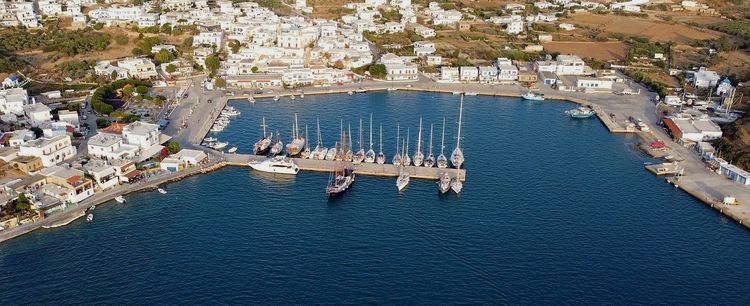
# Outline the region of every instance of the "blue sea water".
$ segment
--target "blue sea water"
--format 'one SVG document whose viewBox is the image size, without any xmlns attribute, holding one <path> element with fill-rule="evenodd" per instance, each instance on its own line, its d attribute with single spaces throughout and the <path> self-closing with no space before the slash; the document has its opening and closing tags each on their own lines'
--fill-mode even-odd
<svg viewBox="0 0 750 306">
<path fill-rule="evenodd" d="M 293 179 L 256 174 L 245 168 L 228 168 L 168 185 L 166 196 L 153 192 L 129 195 L 127 203 L 98 206 L 93 223 L 80 220 L 62 228 L 38 231 L 0 245 L 0 305 L 127 304 L 295 304 L 299 303 L 466 304 L 746 304 L 750 286 L 746 280 L 750 272 L 750 232 L 642 169 L 647 158 L 633 148 L 636 138 L 608 133 L 598 120 L 571 120 L 562 113 L 575 105 L 564 102 L 530 103 L 508 98 L 467 97 L 465 103 L 465 137 L 462 142 L 467 159 L 467 180 L 462 195 L 438 196 L 434 182 L 414 179 L 404 194 L 396 193 L 394 178 L 361 177 L 343 197 L 329 202 L 325 195 L 326 173 L 302 173 Z M 310 125 L 310 138 L 315 139 L 315 117 L 320 117 L 324 140 L 329 147 L 336 138 L 341 118 L 357 133 L 358 119 L 373 113 L 376 127 L 383 123 L 385 151 L 389 159 L 395 150 L 395 124 L 410 128 L 413 152 L 419 116 L 435 124 L 436 141 L 444 115 L 447 119 L 447 147 L 452 149 L 459 97 L 435 94 L 394 92 L 307 97 L 303 100 L 233 104 L 243 112 L 219 138 L 241 145 L 240 152 L 247 152 L 260 133 L 261 116 L 288 138 L 294 113 L 298 112 L 301 126 Z"/>
</svg>

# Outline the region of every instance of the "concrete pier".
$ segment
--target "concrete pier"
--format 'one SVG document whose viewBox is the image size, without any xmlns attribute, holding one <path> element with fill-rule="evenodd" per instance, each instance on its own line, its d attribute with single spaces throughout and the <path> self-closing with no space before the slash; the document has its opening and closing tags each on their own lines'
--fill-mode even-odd
<svg viewBox="0 0 750 306">
<path fill-rule="evenodd" d="M 440 169 L 436 167 L 429 168 L 425 167 L 407 166 L 403 169 L 409 174 L 411 178 L 433 180 L 438 180 L 440 176 L 443 172 L 447 172 L 453 179 L 458 175 L 463 182 L 466 178 L 466 169 L 457 170 L 453 168 L 444 169 Z M 398 177 L 399 173 L 399 168 L 392 164 L 363 163 L 357 164 L 349 163 L 357 175 Z M 335 161 L 321 160 L 316 160 L 297 158 L 291 158 L 303 171 L 327 172 L 331 172 L 335 164 Z M 225 154 L 226 165 L 240 166 L 247 167 L 249 162 L 254 161 L 261 161 L 268 158 L 264 156 L 242 154 Z"/>
</svg>

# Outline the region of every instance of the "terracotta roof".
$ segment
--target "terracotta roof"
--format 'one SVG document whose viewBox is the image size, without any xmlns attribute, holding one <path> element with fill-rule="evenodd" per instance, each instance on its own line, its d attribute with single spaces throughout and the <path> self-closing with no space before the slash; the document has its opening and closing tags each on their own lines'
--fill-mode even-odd
<svg viewBox="0 0 750 306">
<path fill-rule="evenodd" d="M 126 177 L 129 179 L 132 179 L 140 175 L 141 175 L 142 171 L 138 170 L 133 170 L 133 171 L 126 173 L 125 176 Z"/>
<path fill-rule="evenodd" d="M 119 122 L 115 122 L 104 128 L 97 130 L 102 133 L 118 134 L 122 134 L 123 128 L 128 124 Z"/>
</svg>

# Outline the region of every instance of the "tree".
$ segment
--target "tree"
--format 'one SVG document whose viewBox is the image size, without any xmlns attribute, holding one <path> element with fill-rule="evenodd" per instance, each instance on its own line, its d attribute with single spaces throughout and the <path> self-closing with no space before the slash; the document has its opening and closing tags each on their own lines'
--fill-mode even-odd
<svg viewBox="0 0 750 306">
<path fill-rule="evenodd" d="M 160 30 L 162 33 L 171 34 L 172 32 L 172 28 L 171 24 L 167 23 L 163 25 L 162 25 Z"/>
<path fill-rule="evenodd" d="M 228 44 L 232 53 L 238 53 L 241 46 L 240 42 L 236 40 L 233 40 L 228 43 Z"/>
<path fill-rule="evenodd" d="M 127 36 L 120 34 L 122 35 L 117 35 L 115 38 L 115 42 L 120 45 L 127 45 L 129 40 Z"/>
<path fill-rule="evenodd" d="M 107 119 L 102 118 L 98 118 L 96 121 L 97 129 L 99 129 L 107 127 L 110 123 Z"/>
<path fill-rule="evenodd" d="M 111 80 L 116 80 L 118 76 L 118 75 L 117 71 L 115 71 L 113 70 L 110 75 Z"/>
<path fill-rule="evenodd" d="M 216 78 L 215 82 L 215 86 L 219 88 L 226 88 L 227 84 L 226 80 L 225 80 L 222 78 Z"/>
<path fill-rule="evenodd" d="M 143 85 L 140 85 L 135 88 L 135 92 L 137 92 L 140 96 L 144 95 L 148 93 L 149 89 L 147 86 Z"/>
<path fill-rule="evenodd" d="M 42 129 L 38 127 L 33 127 L 29 129 L 35 134 L 36 138 L 38 138 L 42 137 L 44 133 Z"/>
<path fill-rule="evenodd" d="M 257 68 L 259 67 L 254 66 L 251 68 L 251 72 L 253 73 L 257 73 L 259 69 Z"/>
<path fill-rule="evenodd" d="M 205 61 L 205 65 L 208 70 L 213 74 L 215 74 L 217 70 L 218 70 L 220 66 L 220 62 L 219 57 L 215 54 L 213 54 L 206 57 Z"/>
<path fill-rule="evenodd" d="M 387 75 L 387 71 L 385 65 L 381 64 L 374 64 L 376 65 L 371 65 L 368 69 L 369 72 L 372 77 L 377 78 L 383 79 Z"/>
<path fill-rule="evenodd" d="M 169 154 L 174 154 L 180 151 L 180 144 L 177 142 L 170 142 L 167 147 Z"/>
<path fill-rule="evenodd" d="M 175 65 L 173 64 L 168 64 L 165 69 L 167 73 L 172 74 L 172 73 L 176 72 L 177 69 Z"/>
<path fill-rule="evenodd" d="M 72 111 L 76 111 L 80 110 L 80 104 L 76 103 L 71 103 L 67 105 L 67 110 Z"/>
<path fill-rule="evenodd" d="M 169 51 L 165 49 L 161 50 L 155 54 L 154 59 L 159 63 L 167 63 L 172 62 L 175 58 L 175 56 Z"/>
<path fill-rule="evenodd" d="M 131 50 L 131 53 L 135 56 L 139 56 L 144 54 L 144 51 L 141 49 L 136 47 Z"/>
</svg>

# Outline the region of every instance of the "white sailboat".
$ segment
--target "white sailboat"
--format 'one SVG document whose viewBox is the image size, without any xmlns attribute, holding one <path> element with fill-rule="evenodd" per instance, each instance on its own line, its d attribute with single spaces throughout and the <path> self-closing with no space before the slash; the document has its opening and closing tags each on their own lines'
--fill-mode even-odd
<svg viewBox="0 0 750 306">
<path fill-rule="evenodd" d="M 363 148 L 362 139 L 362 131 L 363 127 L 362 120 L 360 117 L 359 132 L 359 138 L 358 142 L 359 146 L 359 150 L 355 153 L 352 159 L 352 163 L 358 164 L 363 162 L 365 157 L 365 152 Z"/>
<path fill-rule="evenodd" d="M 295 112 L 295 119 L 293 124 L 292 133 L 292 139 L 289 144 L 286 145 L 287 153 L 291 157 L 299 155 L 304 148 L 306 142 L 304 137 L 299 136 L 299 130 L 297 116 Z"/>
<path fill-rule="evenodd" d="M 460 178 L 460 168 L 456 168 L 456 176 L 451 182 L 451 189 L 457 194 L 458 194 L 462 191 L 463 185 L 463 184 Z"/>
<path fill-rule="evenodd" d="M 392 162 L 394 165 L 399 166 L 401 165 L 402 159 L 401 154 L 399 150 L 400 140 L 400 126 L 401 125 L 397 124 L 397 140 L 396 144 L 397 144 L 396 148 L 396 152 L 394 155 Z"/>
<path fill-rule="evenodd" d="M 276 135 L 277 139 L 276 143 L 273 144 L 270 149 L 270 154 L 272 155 L 276 155 L 280 154 L 283 150 L 284 146 L 279 132 L 277 131 Z"/>
<path fill-rule="evenodd" d="M 429 153 L 427 157 L 424 161 L 424 166 L 430 168 L 434 166 L 435 164 L 435 157 L 432 152 L 432 148 L 433 130 L 433 125 L 431 122 L 430 129 L 429 149 Z"/>
<path fill-rule="evenodd" d="M 331 161 L 335 160 L 338 155 L 337 152 L 338 142 L 336 142 L 334 146 L 328 150 L 327 151 L 324 158 L 326 160 Z"/>
<path fill-rule="evenodd" d="M 409 155 L 409 146 L 410 130 L 411 129 L 407 128 L 407 137 L 406 141 L 404 154 L 402 156 L 402 165 L 405 166 L 410 166 L 412 161 Z"/>
<path fill-rule="evenodd" d="M 318 117 L 317 122 L 317 143 L 315 148 L 312 152 L 310 156 L 311 159 L 321 160 L 325 159 L 325 156 L 328 150 L 327 148 L 321 146 L 321 137 L 319 119 Z"/>
<path fill-rule="evenodd" d="M 438 168 L 444 169 L 448 167 L 448 160 L 444 154 L 444 150 L 445 124 L 445 119 L 444 117 L 443 124 L 441 140 L 441 147 L 440 154 L 437 158 L 437 159 L 436 163 Z"/>
<path fill-rule="evenodd" d="M 369 140 L 370 138 L 369 145 L 369 150 L 365 153 L 364 162 L 369 163 L 374 163 L 375 161 L 376 155 L 373 149 L 372 132 L 372 113 L 370 116 L 370 130 L 369 128 L 370 135 Z"/>
<path fill-rule="evenodd" d="M 422 118 L 420 117 L 419 131 L 418 134 L 417 149 L 413 157 L 413 162 L 416 167 L 421 166 L 424 160 L 424 155 L 421 150 L 422 138 L 421 139 L 422 133 Z"/>
<path fill-rule="evenodd" d="M 444 194 L 450 190 L 451 188 L 451 184 L 452 180 L 448 174 L 447 172 L 444 172 L 440 174 L 440 178 L 438 182 L 437 182 L 439 193 Z"/>
<path fill-rule="evenodd" d="M 346 153 L 343 158 L 344 160 L 349 161 L 353 161 L 354 157 L 354 153 L 352 147 L 351 130 L 350 123 L 348 126 L 348 140 L 350 145 L 348 146 L 348 150 L 344 151 L 343 150 L 340 152 L 346 152 Z M 344 148 L 342 145 L 342 149 Z"/>
<path fill-rule="evenodd" d="M 463 94 L 461 97 L 460 104 L 459 117 L 457 135 L 456 147 L 453 152 L 451 156 L 451 162 L 455 168 L 459 169 L 464 161 L 464 155 L 460 146 L 461 134 L 462 119 L 463 99 Z"/>
<path fill-rule="evenodd" d="M 263 135 L 259 141 L 255 143 L 253 151 L 254 154 L 259 155 L 265 154 L 269 149 L 270 145 L 271 146 L 273 134 L 269 135 L 266 134 L 266 127 L 265 117 L 263 117 L 261 126 L 263 129 Z"/>
<path fill-rule="evenodd" d="M 384 164 L 386 160 L 386 158 L 383 152 L 382 145 L 382 124 L 380 125 L 379 134 L 379 151 L 376 158 L 376 162 L 379 164 Z"/>
<path fill-rule="evenodd" d="M 399 175 L 396 181 L 396 184 L 398 191 L 401 191 L 407 187 L 410 181 L 410 177 L 409 175 L 405 170 L 403 165 L 399 167 Z"/>
<path fill-rule="evenodd" d="M 310 148 L 309 147 L 309 142 L 305 142 L 305 146 L 303 150 L 300 154 L 300 157 L 304 159 L 306 159 L 310 156 L 311 152 Z M 305 129 L 305 139 L 309 139 L 308 136 L 308 127 L 306 124 Z"/>
</svg>

